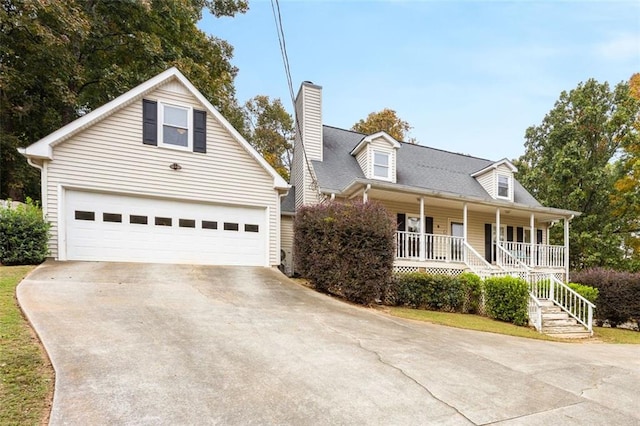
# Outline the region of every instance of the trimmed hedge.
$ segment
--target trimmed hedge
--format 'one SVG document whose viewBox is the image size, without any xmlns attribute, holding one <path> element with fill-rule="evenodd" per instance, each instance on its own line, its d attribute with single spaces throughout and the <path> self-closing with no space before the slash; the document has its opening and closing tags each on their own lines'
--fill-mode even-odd
<svg viewBox="0 0 640 426">
<path fill-rule="evenodd" d="M 494 278 L 489 278 L 484 281 L 485 298 L 485 308 L 487 316 L 491 318 L 513 323 L 517 325 L 526 325 L 528 322 L 528 299 L 529 295 L 527 282 L 519 278 L 511 277 L 498 277 Z"/>
<path fill-rule="evenodd" d="M 587 286 L 594 287 L 598 290 L 597 307 L 595 311 L 595 316 L 597 324 L 601 325 L 606 321 L 613 327 L 629 321 L 635 321 L 640 328 L 640 273 L 621 272 L 602 268 L 592 268 L 571 274 L 571 281 Z"/>
<path fill-rule="evenodd" d="M 42 210 L 33 202 L 29 199 L 26 204 L 15 207 L 0 208 L 0 262 L 4 265 L 14 265 L 37 264 L 41 263 L 49 253 L 48 246 L 49 231 L 50 225 L 43 219 Z"/>
<path fill-rule="evenodd" d="M 474 274 L 467 273 L 457 276 L 453 276 L 416 272 L 396 276 L 395 295 L 395 304 L 411 307 L 450 312 L 475 313 L 480 312 L 482 293 L 482 280 Z"/>
<path fill-rule="evenodd" d="M 302 207 L 297 211 L 294 226 L 294 247 L 296 270 L 311 282 L 317 290 L 341 296 L 352 302 L 368 305 L 380 297 L 391 281 L 395 249 L 395 222 L 381 205 L 375 202 L 346 204 L 335 202 L 331 202 L 326 204 Z"/>
<path fill-rule="evenodd" d="M 444 275 L 432 275 L 424 273 L 417 272 L 402 275 L 398 277 L 397 300 L 398 304 L 419 308 L 451 312 L 461 312 L 464 300 L 464 290 L 461 282 L 455 277 Z"/>
</svg>

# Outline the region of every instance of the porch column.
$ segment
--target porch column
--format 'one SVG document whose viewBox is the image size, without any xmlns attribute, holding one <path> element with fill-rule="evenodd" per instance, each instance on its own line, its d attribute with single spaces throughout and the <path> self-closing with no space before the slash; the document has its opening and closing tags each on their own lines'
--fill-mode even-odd
<svg viewBox="0 0 640 426">
<path fill-rule="evenodd" d="M 419 220 L 420 225 L 419 248 L 419 258 L 422 262 L 426 259 L 425 252 L 426 252 L 425 247 L 425 229 L 426 223 L 425 225 L 424 202 L 424 197 L 420 197 L 419 202 L 420 200 L 420 222 Z"/>
<path fill-rule="evenodd" d="M 500 257 L 500 253 L 498 249 L 498 247 L 500 243 L 500 208 L 497 208 L 496 211 L 496 243 L 495 241 L 496 246 L 495 250 L 496 252 L 496 261 L 498 265 L 501 265 Z"/>
<path fill-rule="evenodd" d="M 564 217 L 564 254 L 565 260 L 564 258 L 565 266 L 565 279 L 568 283 L 569 277 L 569 225 L 570 217 Z"/>
<path fill-rule="evenodd" d="M 465 242 L 467 241 L 468 231 L 468 223 L 467 225 L 468 219 L 468 208 L 467 203 L 463 203 L 463 237 Z"/>
<path fill-rule="evenodd" d="M 535 252 L 534 252 L 536 244 L 535 222 L 534 213 L 531 213 L 530 218 L 530 266 L 533 267 L 535 266 Z"/>
</svg>

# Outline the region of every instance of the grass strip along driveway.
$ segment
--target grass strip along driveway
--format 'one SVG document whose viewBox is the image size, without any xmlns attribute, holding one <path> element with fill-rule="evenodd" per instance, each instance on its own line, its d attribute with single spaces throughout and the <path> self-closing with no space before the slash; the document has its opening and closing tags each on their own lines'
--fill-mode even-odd
<svg viewBox="0 0 640 426">
<path fill-rule="evenodd" d="M 555 339 L 551 337 L 540 333 L 528 327 L 523 327 L 504 322 L 494 320 L 476 315 L 423 310 L 397 307 L 393 307 L 389 309 L 390 314 L 398 317 L 465 329 L 502 334 L 507 335 L 541 340 L 572 341 L 563 339 Z M 578 342 L 587 341 L 601 341 L 606 343 L 627 344 L 640 344 L 640 332 L 622 329 L 598 327 L 594 327 L 594 334 L 592 339 L 583 339 L 577 340 Z"/>
<path fill-rule="evenodd" d="M 0 266 L 0 424 L 29 425 L 46 424 L 48 417 L 54 382 L 53 370 L 40 344 L 18 306 L 15 296 L 16 285 L 35 267 L 31 266 Z"/>
</svg>

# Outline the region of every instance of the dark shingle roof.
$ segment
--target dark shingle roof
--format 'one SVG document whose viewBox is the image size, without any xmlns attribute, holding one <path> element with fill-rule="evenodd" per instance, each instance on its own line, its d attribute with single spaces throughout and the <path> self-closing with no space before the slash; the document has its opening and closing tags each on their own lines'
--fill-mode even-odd
<svg viewBox="0 0 640 426">
<path fill-rule="evenodd" d="M 281 200 L 281 213 L 295 213 L 295 187 L 292 186 L 289 190 L 288 194 Z"/>
<path fill-rule="evenodd" d="M 493 200 L 472 175 L 472 174 L 496 162 L 419 145 L 401 142 L 401 147 L 397 152 L 397 184 L 400 185 L 490 200 Z M 324 190 L 340 192 L 357 178 L 366 179 L 354 156 L 350 155 L 351 150 L 367 135 L 351 131 L 323 125 L 323 161 L 312 162 L 320 187 Z M 530 206 L 540 206 L 539 202 L 521 186 L 519 182 L 515 181 L 514 192 L 514 202 Z"/>
</svg>

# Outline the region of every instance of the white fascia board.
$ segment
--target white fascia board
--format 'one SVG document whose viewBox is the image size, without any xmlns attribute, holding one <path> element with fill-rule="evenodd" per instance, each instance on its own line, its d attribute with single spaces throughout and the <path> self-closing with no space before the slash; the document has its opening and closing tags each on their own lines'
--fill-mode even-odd
<svg viewBox="0 0 640 426">
<path fill-rule="evenodd" d="M 361 151 L 363 147 L 370 143 L 375 139 L 379 138 L 383 138 L 388 143 L 395 149 L 400 149 L 401 145 L 399 142 L 387 133 L 382 131 L 366 136 L 361 140 L 351 152 L 350 155 L 357 155 L 359 151 Z"/>
<path fill-rule="evenodd" d="M 376 188 L 420 195 L 429 196 L 451 200 L 464 201 L 481 205 L 530 211 L 557 215 L 561 217 L 581 216 L 581 212 L 551 207 L 539 206 L 533 206 L 512 202 L 505 200 L 490 200 L 453 193 L 431 190 L 409 186 L 358 178 L 353 181 L 340 191 L 326 188 L 320 188 L 320 192 L 327 193 L 328 190 L 335 194 L 346 195 L 351 191 L 356 190 L 360 187 L 370 184 L 372 188 Z"/>
<path fill-rule="evenodd" d="M 155 89 L 172 78 L 176 78 L 181 82 L 242 146 L 273 178 L 274 188 L 279 189 L 289 189 L 289 185 L 214 107 L 176 67 L 172 67 L 98 108 L 66 125 L 20 151 L 24 156 L 31 157 L 53 159 L 52 148 L 77 133 L 134 101 L 145 94 Z"/>
<path fill-rule="evenodd" d="M 64 126 L 29 146 L 24 151 L 24 155 L 52 159 L 52 147 L 64 141 L 80 131 L 88 127 L 98 121 L 112 114 L 119 109 L 127 105 L 140 96 L 152 90 L 172 77 L 180 73 L 175 67 L 169 69 L 146 81 L 120 96 L 85 115 Z"/>
<path fill-rule="evenodd" d="M 185 76 L 176 69 L 172 67 L 176 72 L 176 77 L 200 102 L 218 121 L 240 144 L 272 177 L 275 189 L 289 190 L 290 186 L 275 170 L 242 136 L 192 84 Z"/>
<path fill-rule="evenodd" d="M 516 173 L 518 170 L 512 162 L 506 158 L 491 164 L 488 166 L 478 171 L 471 174 L 472 177 L 475 177 L 480 176 L 491 170 L 496 169 L 501 165 L 505 165 L 510 169 L 512 173 Z"/>
</svg>

